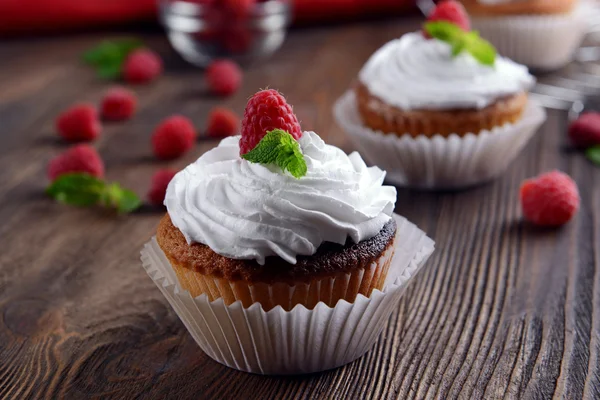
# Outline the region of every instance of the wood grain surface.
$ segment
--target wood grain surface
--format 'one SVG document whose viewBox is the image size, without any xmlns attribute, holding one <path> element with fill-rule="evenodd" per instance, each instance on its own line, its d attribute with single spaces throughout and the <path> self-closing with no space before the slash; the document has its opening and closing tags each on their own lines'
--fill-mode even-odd
<svg viewBox="0 0 600 400">
<path fill-rule="evenodd" d="M 397 210 L 435 238 L 438 249 L 422 273 L 414 281 L 373 349 L 354 363 L 329 372 L 299 377 L 265 377 L 238 372 L 215 363 L 201 351 L 141 266 L 138 250 L 152 236 L 163 210 L 146 207 L 134 215 L 117 217 L 97 209 L 78 209 L 57 204 L 44 196 L 46 162 L 66 147 L 53 133 L 53 119 L 63 108 L 77 101 L 97 102 L 108 86 L 77 62 L 81 52 L 108 35 L 93 35 L 3 42 L 0 49 L 0 399 L 67 398 L 184 399 L 600 399 L 600 170 L 569 149 L 565 137 L 566 115 L 551 111 L 547 122 L 502 177 L 490 184 L 463 192 L 440 193 L 399 190 Z M 167 74 L 151 86 L 136 87 L 141 106 L 136 118 L 123 124 L 106 124 L 101 139 L 95 143 L 107 165 L 107 176 L 144 195 L 153 171 L 166 165 L 181 168 L 217 143 L 202 138 L 191 155 L 171 163 L 159 163 L 151 157 L 149 138 L 157 121 L 173 113 L 185 114 L 203 128 L 209 108 L 221 103 L 241 113 L 247 98 L 261 87 L 280 89 L 293 104 L 305 130 L 316 130 L 326 141 L 347 151 L 353 149 L 331 116 L 332 103 L 344 92 L 370 54 L 388 40 L 416 27 L 416 20 L 392 20 L 293 31 L 283 48 L 267 62 L 248 67 L 242 91 L 223 101 L 206 95 L 201 72 L 180 62 L 160 33 L 145 33 L 145 40 L 167 59 Z M 576 219 L 560 230 L 539 230 L 521 222 L 517 190 L 522 179 L 556 168 L 566 171 L 578 182 L 583 200 Z"/>
</svg>

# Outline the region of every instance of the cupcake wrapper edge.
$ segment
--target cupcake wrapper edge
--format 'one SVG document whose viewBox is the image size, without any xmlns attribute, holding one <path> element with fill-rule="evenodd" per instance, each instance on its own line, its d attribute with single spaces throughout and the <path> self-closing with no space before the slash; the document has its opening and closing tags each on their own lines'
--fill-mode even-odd
<svg viewBox="0 0 600 400">
<path fill-rule="evenodd" d="M 423 266 L 434 249 L 434 242 L 415 226 L 402 217 L 394 215 L 398 224 L 396 241 L 395 250 L 383 291 L 376 290 L 368 297 L 359 294 L 353 303 L 341 300 L 333 308 L 320 301 L 311 311 L 300 304 L 288 312 L 279 306 L 265 312 L 259 302 L 245 308 L 239 300 L 226 307 L 222 298 L 212 301 L 204 294 L 195 298 L 179 287 L 175 273 L 154 238 L 143 247 L 141 254 L 143 267 L 172 306 L 192 336 L 204 352 L 213 359 L 227 366 L 243 371 L 262 374 L 295 374 L 316 372 L 335 368 L 351 362 L 362 355 L 372 347 L 403 293 L 408 283 Z"/>
</svg>

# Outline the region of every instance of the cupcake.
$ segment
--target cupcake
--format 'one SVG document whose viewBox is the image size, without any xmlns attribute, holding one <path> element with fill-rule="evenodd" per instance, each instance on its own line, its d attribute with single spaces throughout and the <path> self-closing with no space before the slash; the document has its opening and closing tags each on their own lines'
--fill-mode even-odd
<svg viewBox="0 0 600 400">
<path fill-rule="evenodd" d="M 559 68 L 572 61 L 575 51 L 580 44 L 587 29 L 585 13 L 577 0 L 461 0 L 472 19 L 473 28 L 479 31 L 481 35 L 493 43 L 501 54 L 530 67 L 543 70 L 551 70 Z"/>
<path fill-rule="evenodd" d="M 169 184 L 165 199 L 167 213 L 160 222 L 156 237 L 143 251 L 144 266 L 168 299 L 201 347 L 217 361 L 241 370 L 263 373 L 303 373 L 336 367 L 357 358 L 372 345 L 385 320 L 382 316 L 389 316 L 405 285 L 433 250 L 433 242 L 412 224 L 393 213 L 396 196 L 395 187 L 382 185 L 386 173 L 377 167 L 367 167 L 358 152 L 347 155 L 338 148 L 328 145 L 314 132 L 303 132 L 291 108 L 276 90 L 264 90 L 249 99 L 243 119 L 241 136 L 227 138 L 176 175 Z M 332 340 L 331 358 L 325 359 L 320 343 Z M 289 340 L 296 337 L 303 348 L 294 356 Z M 288 347 L 277 350 L 279 340 Z M 327 333 L 318 326 L 329 326 Z"/>
<path fill-rule="evenodd" d="M 355 87 L 338 101 L 334 111 L 338 123 L 348 132 L 358 148 L 370 162 L 388 170 L 390 180 L 399 185 L 432 188 L 451 188 L 464 187 L 488 180 L 501 173 L 508 165 L 544 119 L 544 113 L 540 106 L 528 97 L 528 91 L 536 82 L 525 67 L 496 54 L 495 49 L 475 32 L 465 30 L 470 23 L 442 20 L 425 23 L 426 31 L 409 33 L 386 44 L 372 55 L 360 72 Z"/>
</svg>

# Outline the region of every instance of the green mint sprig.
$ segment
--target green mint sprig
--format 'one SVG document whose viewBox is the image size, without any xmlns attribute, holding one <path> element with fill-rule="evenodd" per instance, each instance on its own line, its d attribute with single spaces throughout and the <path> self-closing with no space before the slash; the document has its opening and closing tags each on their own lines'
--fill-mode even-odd
<svg viewBox="0 0 600 400">
<path fill-rule="evenodd" d="M 600 145 L 596 145 L 586 149 L 585 152 L 586 157 L 593 163 L 598 166 L 600 166 Z"/>
<path fill-rule="evenodd" d="M 123 64 L 130 53 L 134 50 L 142 46 L 141 40 L 130 38 L 110 41 L 104 41 L 93 48 L 85 52 L 82 56 L 82 60 L 87 64 L 95 68 L 98 76 L 105 79 L 116 79 L 120 77 Z"/>
<path fill-rule="evenodd" d="M 121 188 L 117 183 L 109 184 L 88 174 L 82 173 L 72 173 L 59 176 L 46 190 L 47 194 L 62 203 L 82 207 L 87 207 L 99 204 L 107 208 L 115 209 L 120 213 L 129 213 L 140 207 L 141 201 L 135 193 L 129 190 Z"/>
<path fill-rule="evenodd" d="M 293 176 L 298 179 L 306 175 L 307 171 L 307 166 L 299 145 L 297 141 L 287 132 L 280 129 L 276 129 L 267 133 L 261 140 L 255 148 L 241 156 L 245 159 L 253 163 L 268 164 L 275 164 L 284 171 L 288 171 Z"/>
<path fill-rule="evenodd" d="M 487 41 L 479 36 L 478 32 L 474 31 L 464 31 L 456 24 L 446 21 L 425 22 L 424 28 L 426 32 L 434 38 L 451 44 L 452 54 L 454 57 L 464 51 L 469 53 L 481 64 L 489 66 L 493 66 L 496 58 L 496 49 Z"/>
</svg>

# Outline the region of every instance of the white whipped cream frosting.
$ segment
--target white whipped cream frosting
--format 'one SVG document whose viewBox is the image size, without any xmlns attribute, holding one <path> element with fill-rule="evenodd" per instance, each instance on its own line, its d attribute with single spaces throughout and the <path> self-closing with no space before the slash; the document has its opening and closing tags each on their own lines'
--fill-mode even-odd
<svg viewBox="0 0 600 400">
<path fill-rule="evenodd" d="M 390 41 L 372 55 L 359 74 L 359 78 L 372 94 L 389 104 L 405 110 L 416 109 L 439 109 L 472 108 L 481 109 L 495 102 L 497 99 L 529 90 L 535 83 L 534 77 L 530 75 L 526 67 L 497 55 L 494 67 L 481 64 L 465 51 L 455 57 L 451 56 L 451 45 L 436 39 L 427 39 L 419 32 L 404 34 L 401 38 Z"/>
<path fill-rule="evenodd" d="M 326 144 L 315 132 L 304 132 L 299 142 L 307 164 L 307 174 L 298 180 L 277 167 L 248 162 L 239 156 L 239 136 L 227 138 L 176 175 L 169 184 L 166 195 L 165 204 L 173 223 L 184 235 L 188 243 L 199 242 L 207 245 L 218 254 L 235 259 L 254 259 L 263 265 L 266 257 L 276 255 L 295 265 L 297 255 L 313 255 L 324 241 L 344 244 L 349 236 L 355 243 L 374 237 L 391 218 L 396 200 L 396 188 L 382 185 L 386 173 L 377 167 L 368 167 L 357 152 L 347 155 L 339 148 Z"/>
</svg>

